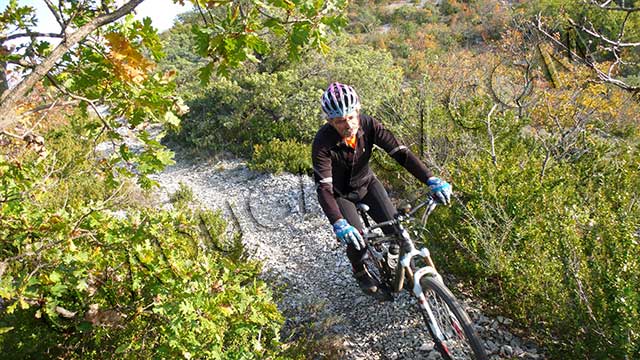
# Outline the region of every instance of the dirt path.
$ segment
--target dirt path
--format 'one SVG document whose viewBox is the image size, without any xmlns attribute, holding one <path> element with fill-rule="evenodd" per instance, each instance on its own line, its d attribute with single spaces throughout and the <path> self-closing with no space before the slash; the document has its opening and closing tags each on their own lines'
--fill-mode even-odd
<svg viewBox="0 0 640 360">
<path fill-rule="evenodd" d="M 250 171 L 242 161 L 234 160 L 217 161 L 211 160 L 198 162 L 178 160 L 178 164 L 168 168 L 154 178 L 161 183 L 160 200 L 168 207 L 168 194 L 175 192 L 181 182 L 189 186 L 204 207 L 221 210 L 235 231 L 240 231 L 246 250 L 251 256 L 264 262 L 263 276 L 279 295 L 278 305 L 286 318 L 285 335 L 302 333 L 323 343 L 327 352 L 310 355 L 314 359 L 334 358 L 347 359 L 440 359 L 415 311 L 415 301 L 405 292 L 393 302 L 380 303 L 361 293 L 350 275 L 350 267 L 343 248 L 336 242 L 330 227 L 318 204 L 312 178 L 287 174 L 277 176 Z M 536 359 L 545 358 L 536 347 L 521 340 L 509 332 L 510 320 L 502 318 L 490 319 L 471 305 L 471 299 L 463 298 L 463 302 L 474 321 L 493 359 L 513 358 Z"/>
</svg>

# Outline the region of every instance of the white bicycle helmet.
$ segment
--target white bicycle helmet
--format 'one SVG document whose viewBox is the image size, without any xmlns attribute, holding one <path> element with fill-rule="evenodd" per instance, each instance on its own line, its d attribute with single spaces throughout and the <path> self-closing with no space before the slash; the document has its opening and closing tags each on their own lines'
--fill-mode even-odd
<svg viewBox="0 0 640 360">
<path fill-rule="evenodd" d="M 338 117 L 342 117 L 350 113 L 359 108 L 360 104 L 359 98 L 355 90 L 351 86 L 335 82 L 329 85 L 329 86 L 322 96 L 321 101 L 322 109 L 329 119 Z"/>
</svg>

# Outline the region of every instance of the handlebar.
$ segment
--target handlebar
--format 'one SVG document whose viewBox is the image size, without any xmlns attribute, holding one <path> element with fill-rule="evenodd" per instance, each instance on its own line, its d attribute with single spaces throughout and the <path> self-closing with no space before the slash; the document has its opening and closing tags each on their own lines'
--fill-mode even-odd
<svg viewBox="0 0 640 360">
<path fill-rule="evenodd" d="M 418 211 L 420 209 L 425 206 L 427 206 L 427 216 L 434 210 L 437 205 L 436 201 L 433 197 L 429 195 L 425 201 L 421 203 L 413 209 L 407 214 L 405 215 L 407 219 L 408 218 L 412 217 L 414 213 Z"/>
<path fill-rule="evenodd" d="M 429 216 L 432 211 L 434 210 L 437 205 L 436 201 L 433 197 L 429 195 L 426 200 L 417 205 L 417 206 L 407 213 L 403 214 L 399 212 L 396 214 L 394 219 L 372 225 L 367 228 L 368 231 L 386 226 L 398 224 L 412 218 L 415 213 L 422 208 L 426 206 L 427 208 L 425 218 Z"/>
</svg>

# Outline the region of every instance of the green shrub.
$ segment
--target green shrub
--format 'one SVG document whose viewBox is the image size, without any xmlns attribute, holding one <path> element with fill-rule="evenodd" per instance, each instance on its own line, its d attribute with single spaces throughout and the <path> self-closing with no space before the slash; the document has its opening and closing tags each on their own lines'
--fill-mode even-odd
<svg viewBox="0 0 640 360">
<path fill-rule="evenodd" d="M 172 135 L 173 139 L 200 150 L 229 151 L 242 156 L 253 151 L 254 145 L 265 144 L 274 139 L 292 139 L 302 143 L 312 141 L 317 130 L 324 122 L 318 100 L 330 79 L 354 85 L 363 101 L 368 112 L 375 112 L 385 100 L 399 91 L 403 72 L 395 66 L 390 53 L 374 50 L 368 46 L 348 44 L 343 38 L 336 45 L 336 49 L 326 56 L 309 54 L 303 63 L 291 64 L 285 59 L 269 59 L 268 63 L 279 63 L 273 71 L 266 65 L 262 68 L 247 68 L 232 73 L 229 79 L 219 79 L 203 92 L 204 96 L 197 97 L 189 103 L 190 113 L 182 122 L 180 132 Z"/>
<path fill-rule="evenodd" d="M 439 19 L 438 11 L 432 4 L 425 4 L 424 8 L 417 7 L 414 5 L 404 5 L 397 8 L 387 17 L 384 20 L 396 26 L 403 26 L 409 23 L 420 25 L 427 23 L 436 23 Z"/>
<path fill-rule="evenodd" d="M 129 359 L 152 358 L 252 359 L 288 358 L 280 353 L 279 331 L 283 320 L 265 283 L 258 279 L 260 264 L 243 258 L 239 238 L 226 239 L 226 224 L 217 212 L 185 209 L 165 211 L 132 205 L 124 213 L 119 205 L 123 202 L 119 180 L 104 175 L 112 171 L 84 156 L 73 157 L 75 169 L 86 169 L 80 174 L 65 171 L 64 144 L 70 144 L 75 131 L 58 132 L 58 141 L 47 158 L 28 156 L 10 160 L 0 155 L 0 298 L 0 353 L 21 358 L 79 358 L 86 359 L 112 357 Z M 74 194 L 56 193 L 56 189 L 73 189 Z M 181 199 L 186 200 L 188 191 L 181 191 Z M 86 147 L 80 154 L 92 153 Z"/>
<path fill-rule="evenodd" d="M 557 358 L 589 355 L 593 358 L 621 358 L 637 356 L 639 340 L 640 309 L 640 242 L 637 234 L 640 216 L 636 189 L 640 188 L 639 153 L 636 145 L 607 141 L 594 133 L 585 138 L 586 153 L 576 158 L 549 161 L 542 182 L 540 178 L 546 154 L 539 145 L 522 137 L 512 128 L 498 144 L 497 152 L 498 166 L 493 165 L 490 155 L 481 151 L 455 159 L 451 165 L 453 184 L 460 200 L 448 211 L 436 211 L 430 225 L 431 234 L 438 234 L 439 241 L 431 244 L 442 267 L 472 277 L 500 304 L 501 310 L 543 338 L 557 341 L 550 349 Z"/>
<path fill-rule="evenodd" d="M 296 174 L 311 174 L 312 170 L 311 155 L 311 146 L 307 144 L 302 144 L 293 140 L 281 141 L 277 139 L 273 140 L 263 145 L 255 145 L 253 155 L 249 165 L 250 168 L 255 170 L 269 172 L 278 174 L 284 171 Z"/>
<path fill-rule="evenodd" d="M 174 193 L 170 195 L 169 200 L 176 208 L 183 208 L 187 206 L 194 201 L 194 197 L 193 190 L 187 185 L 180 181 L 179 185 L 179 189 L 174 192 Z"/>
<path fill-rule="evenodd" d="M 204 238 L 209 241 L 209 246 L 214 249 L 222 253 L 224 253 L 225 257 L 232 259 L 235 261 L 243 261 L 244 249 L 241 239 L 240 234 L 236 233 L 231 236 L 226 235 L 227 222 L 223 219 L 220 211 L 213 211 L 205 209 L 199 209 L 195 213 L 200 222 L 200 229 L 204 235 Z"/>
</svg>

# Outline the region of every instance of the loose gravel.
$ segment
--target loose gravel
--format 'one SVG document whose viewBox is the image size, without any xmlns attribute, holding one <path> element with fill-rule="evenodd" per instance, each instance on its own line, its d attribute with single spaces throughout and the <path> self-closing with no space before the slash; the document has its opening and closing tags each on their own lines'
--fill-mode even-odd
<svg viewBox="0 0 640 360">
<path fill-rule="evenodd" d="M 198 160 L 180 158 L 177 163 L 154 177 L 161 185 L 158 195 L 163 207 L 171 207 L 169 196 L 183 183 L 191 188 L 198 201 L 207 208 L 220 210 L 229 223 L 229 231 L 239 231 L 248 256 L 263 262 L 263 277 L 275 291 L 279 308 L 286 318 L 283 339 L 295 339 L 302 336 L 320 345 L 317 352 L 308 356 L 313 359 L 442 359 L 435 350 L 416 308 L 415 300 L 405 291 L 392 302 L 379 302 L 360 291 L 351 275 L 351 269 L 342 246 L 338 244 L 318 203 L 313 182 L 310 177 L 287 174 L 276 175 L 259 173 L 249 170 L 243 161 L 235 159 L 219 159 Z M 510 331 L 514 321 L 500 316 L 493 318 L 484 315 L 475 301 L 467 296 L 460 296 L 460 301 L 472 318 L 492 359 L 544 359 L 545 355 L 539 347 L 514 335 Z M 445 280 L 452 289 L 457 286 L 446 275 Z"/>
</svg>

